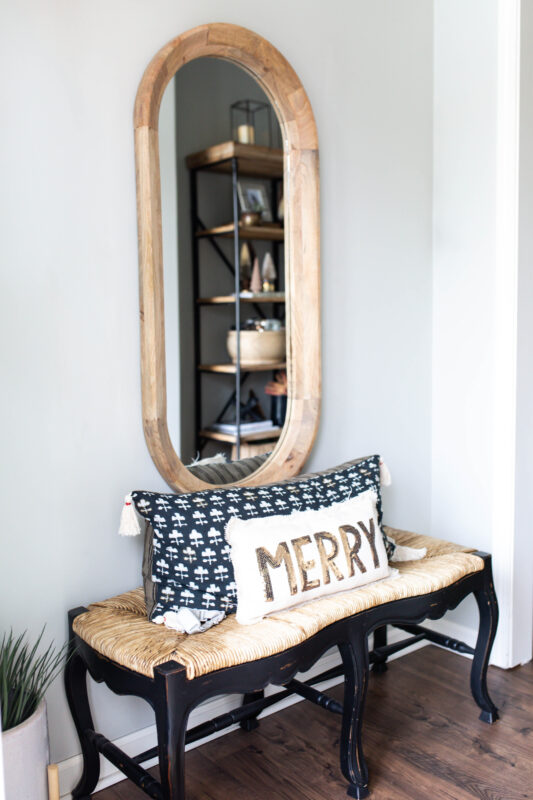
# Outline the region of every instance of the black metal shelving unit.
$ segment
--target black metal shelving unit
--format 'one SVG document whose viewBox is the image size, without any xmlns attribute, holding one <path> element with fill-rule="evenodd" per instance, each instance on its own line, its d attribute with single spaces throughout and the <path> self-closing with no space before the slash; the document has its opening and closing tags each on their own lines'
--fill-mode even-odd
<svg viewBox="0 0 533 800">
<path fill-rule="evenodd" d="M 280 247 L 284 240 L 283 228 L 275 224 L 250 227 L 242 227 L 239 223 L 238 182 L 241 175 L 270 181 L 273 214 L 276 214 L 279 185 L 283 180 L 283 150 L 231 142 L 226 142 L 188 156 L 186 161 L 190 176 L 190 193 L 194 311 L 194 334 L 196 451 L 201 453 L 208 439 L 235 444 L 237 459 L 240 455 L 242 441 L 274 441 L 277 436 L 254 434 L 241 435 L 241 389 L 251 372 L 276 370 L 285 367 L 284 363 L 251 369 L 241 367 L 240 348 L 241 304 L 250 302 L 258 315 L 265 318 L 262 306 L 266 303 L 272 303 L 274 307 L 285 301 L 283 292 L 240 298 L 240 253 L 242 240 L 271 242 L 273 259 L 279 274 L 280 266 Z M 235 308 L 234 321 L 237 333 L 236 363 L 206 365 L 201 363 L 201 307 L 215 306 L 221 303 L 233 303 Z M 235 374 L 234 387 L 215 421 L 219 423 L 234 403 L 236 412 L 236 435 L 216 434 L 202 427 L 202 376 L 207 373 L 218 374 Z M 231 177 L 233 222 L 210 229 L 205 226 L 199 214 L 199 198 L 198 173 L 204 170 Z M 201 280 L 201 264 L 200 243 L 203 238 L 208 242 L 220 260 L 233 277 L 234 295 L 205 298 L 200 297 Z M 219 243 L 220 238 L 233 238 L 233 261 L 228 257 Z"/>
</svg>

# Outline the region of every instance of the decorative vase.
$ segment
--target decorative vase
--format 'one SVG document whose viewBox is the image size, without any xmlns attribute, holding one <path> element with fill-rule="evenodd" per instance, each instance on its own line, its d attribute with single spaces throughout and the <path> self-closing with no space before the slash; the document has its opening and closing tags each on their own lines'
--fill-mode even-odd
<svg viewBox="0 0 533 800">
<path fill-rule="evenodd" d="M 285 421 L 287 408 L 287 395 L 275 395 L 271 397 L 271 418 L 275 426 L 283 427 Z"/>
<path fill-rule="evenodd" d="M 49 761 L 49 753 L 46 706 L 44 699 L 33 714 L 26 720 L 17 726 L 6 731 L 2 732 L 2 739 L 6 800 L 48 800 L 47 777 L 47 768 Z"/>
</svg>

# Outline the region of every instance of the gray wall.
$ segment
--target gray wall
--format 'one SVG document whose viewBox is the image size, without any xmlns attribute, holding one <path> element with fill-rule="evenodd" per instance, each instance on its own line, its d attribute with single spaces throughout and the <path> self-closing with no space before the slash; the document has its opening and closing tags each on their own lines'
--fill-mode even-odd
<svg viewBox="0 0 533 800">
<path fill-rule="evenodd" d="M 0 46 L 2 81 L 1 203 L 3 271 L 1 327 L 2 356 L 3 554 L 0 564 L 0 626 L 37 631 L 46 621 L 48 635 L 61 642 L 66 634 L 66 609 L 140 585 L 141 542 L 116 536 L 123 495 L 132 488 L 166 489 L 153 465 L 143 438 L 140 401 L 136 215 L 132 112 L 137 85 L 150 58 L 173 36 L 202 22 L 221 19 L 220 4 L 214 0 L 178 3 L 173 0 L 77 0 L 22 0 L 5 7 Z M 382 452 L 395 480 L 385 499 L 388 521 L 423 531 L 429 526 L 430 469 L 431 213 L 432 143 L 432 4 L 422 0 L 297 0 L 252 4 L 243 0 L 227 0 L 223 19 L 252 28 L 275 44 L 294 66 L 308 93 L 316 115 L 321 149 L 323 290 L 323 412 L 320 432 L 309 466 L 320 469 L 362 454 Z M 147 725 L 151 715 L 140 701 L 110 697 L 101 687 L 95 687 L 96 721 L 111 738 Z M 52 758 L 57 761 L 79 751 L 59 682 L 49 694 Z"/>
</svg>

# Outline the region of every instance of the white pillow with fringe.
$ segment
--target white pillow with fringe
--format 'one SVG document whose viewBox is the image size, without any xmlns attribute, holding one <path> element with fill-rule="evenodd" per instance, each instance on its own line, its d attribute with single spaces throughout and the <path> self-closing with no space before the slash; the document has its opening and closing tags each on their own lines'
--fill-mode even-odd
<svg viewBox="0 0 533 800">
<path fill-rule="evenodd" d="M 237 622 L 244 625 L 256 623 L 265 616 L 323 596 L 352 589 L 389 576 L 390 571 L 382 534 L 379 526 L 376 506 L 378 494 L 371 489 L 355 497 L 319 510 L 293 512 L 289 515 L 264 517 L 242 520 L 236 517 L 231 518 L 226 527 L 226 538 L 231 547 L 231 554 L 237 588 Z"/>
</svg>

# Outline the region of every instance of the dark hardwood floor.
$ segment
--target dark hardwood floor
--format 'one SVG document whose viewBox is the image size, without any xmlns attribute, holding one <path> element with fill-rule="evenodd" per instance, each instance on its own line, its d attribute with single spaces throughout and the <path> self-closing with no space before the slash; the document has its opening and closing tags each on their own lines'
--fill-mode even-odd
<svg viewBox="0 0 533 800">
<path fill-rule="evenodd" d="M 372 800 L 520 800 L 533 797 L 533 663 L 510 671 L 489 668 L 489 686 L 493 699 L 500 710 L 501 718 L 493 727 L 480 722 L 469 691 L 469 660 L 430 645 L 391 663 L 388 671 L 371 679 L 365 716 L 364 745 L 369 768 Z M 251 733 L 237 731 L 188 752 L 186 761 L 188 800 L 346 800 L 346 784 L 340 772 L 337 754 L 341 719 L 305 701 L 262 720 L 259 729 Z M 126 780 L 94 795 L 95 800 L 140 800 L 147 796 Z M 341 685 L 329 693 L 342 699 Z"/>
</svg>

